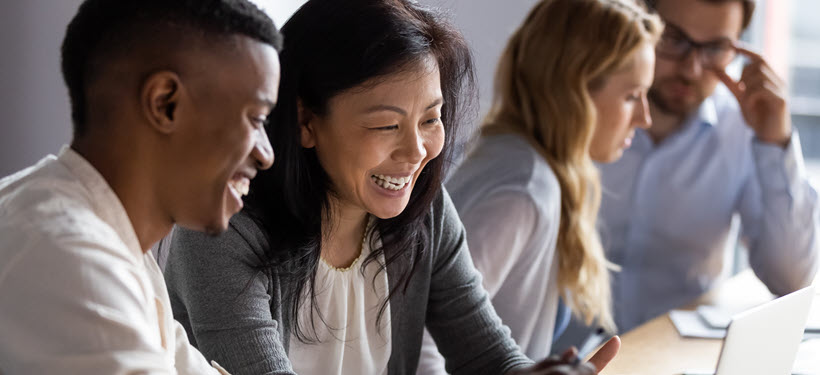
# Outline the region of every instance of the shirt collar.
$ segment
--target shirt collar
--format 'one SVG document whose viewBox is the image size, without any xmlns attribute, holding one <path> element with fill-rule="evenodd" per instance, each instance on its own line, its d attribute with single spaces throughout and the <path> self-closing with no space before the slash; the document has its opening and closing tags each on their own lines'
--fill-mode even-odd
<svg viewBox="0 0 820 375">
<path fill-rule="evenodd" d="M 124 243 L 135 257 L 135 260 L 140 260 L 144 255 L 132 224 L 122 203 L 103 177 L 86 159 L 66 145 L 61 150 L 58 156 L 58 161 L 64 165 L 90 193 L 94 210 L 97 215 L 114 229 Z"/>
<path fill-rule="evenodd" d="M 701 104 L 698 109 L 689 120 L 692 121 L 713 127 L 717 124 L 718 120 L 717 110 L 715 100 L 711 97 L 707 97 Z"/>
</svg>

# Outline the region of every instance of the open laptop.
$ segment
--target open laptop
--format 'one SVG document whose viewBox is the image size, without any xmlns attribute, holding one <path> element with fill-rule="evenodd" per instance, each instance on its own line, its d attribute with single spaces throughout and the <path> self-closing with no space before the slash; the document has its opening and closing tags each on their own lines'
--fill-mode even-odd
<svg viewBox="0 0 820 375">
<path fill-rule="evenodd" d="M 746 311 L 734 316 L 729 324 L 720 355 L 715 375 L 790 375 L 801 342 L 815 292 L 814 287 L 810 286 Z M 706 373 L 687 372 L 686 375 L 701 375 Z"/>
</svg>

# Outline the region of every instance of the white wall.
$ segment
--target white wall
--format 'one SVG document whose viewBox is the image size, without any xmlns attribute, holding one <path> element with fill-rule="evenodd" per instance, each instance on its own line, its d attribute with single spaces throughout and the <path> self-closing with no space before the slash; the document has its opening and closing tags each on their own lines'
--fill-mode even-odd
<svg viewBox="0 0 820 375">
<path fill-rule="evenodd" d="M 451 17 L 457 28 L 461 30 L 470 45 L 475 58 L 476 71 L 478 76 L 480 109 L 482 115 L 486 113 L 492 98 L 493 79 L 497 62 L 510 36 L 524 19 L 531 7 L 535 4 L 537 0 L 421 0 L 422 3 L 437 7 L 451 13 Z"/>
<path fill-rule="evenodd" d="M 62 81 L 59 62 L 59 50 L 65 28 L 81 2 L 80 0 L 28 0 L 24 1 L 4 1 L 0 17 L 0 94 L 0 176 L 4 176 L 35 162 L 48 153 L 56 153 L 61 145 L 69 141 L 71 132 L 70 112 L 67 93 Z"/>
<path fill-rule="evenodd" d="M 266 12 L 274 21 L 277 27 L 281 28 L 282 26 L 287 20 L 301 5 L 305 3 L 305 0 L 251 0 Z"/>
</svg>

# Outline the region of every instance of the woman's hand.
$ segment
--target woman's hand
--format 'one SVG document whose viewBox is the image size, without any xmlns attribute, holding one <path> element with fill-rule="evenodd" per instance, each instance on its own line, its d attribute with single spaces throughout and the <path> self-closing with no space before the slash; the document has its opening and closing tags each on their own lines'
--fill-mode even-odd
<svg viewBox="0 0 820 375">
<path fill-rule="evenodd" d="M 618 336 L 614 336 L 605 344 L 592 356 L 588 362 L 582 364 L 576 348 L 572 347 L 559 356 L 551 356 L 544 360 L 524 369 L 519 369 L 508 372 L 507 375 L 595 375 L 609 363 L 617 354 L 620 348 L 620 340 Z"/>
</svg>

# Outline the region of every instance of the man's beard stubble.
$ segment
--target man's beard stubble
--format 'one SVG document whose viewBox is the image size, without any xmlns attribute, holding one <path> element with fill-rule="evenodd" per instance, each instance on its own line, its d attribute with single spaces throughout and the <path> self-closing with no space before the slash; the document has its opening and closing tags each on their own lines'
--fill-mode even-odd
<svg viewBox="0 0 820 375">
<path fill-rule="evenodd" d="M 647 96 L 654 106 L 665 114 L 682 118 L 687 116 L 697 109 L 706 98 L 702 88 L 692 81 L 678 76 L 667 78 L 655 82 L 649 90 Z M 682 100 L 669 98 L 664 96 L 662 88 L 667 85 L 676 83 L 685 86 L 693 92 L 694 100 L 690 103 L 686 103 Z"/>
</svg>

